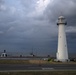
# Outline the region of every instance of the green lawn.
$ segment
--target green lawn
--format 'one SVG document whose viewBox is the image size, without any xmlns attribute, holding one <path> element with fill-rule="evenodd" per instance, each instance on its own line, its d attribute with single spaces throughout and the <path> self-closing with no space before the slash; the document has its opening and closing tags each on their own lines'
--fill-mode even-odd
<svg viewBox="0 0 76 75">
<path fill-rule="evenodd" d="M 39 71 L 35 72 L 37 71 L 33 72 L 34 71 L 30 72 L 0 72 L 0 75 L 76 75 L 76 71 L 49 71 L 47 72 L 48 71 L 43 71 L 37 72 Z"/>
</svg>

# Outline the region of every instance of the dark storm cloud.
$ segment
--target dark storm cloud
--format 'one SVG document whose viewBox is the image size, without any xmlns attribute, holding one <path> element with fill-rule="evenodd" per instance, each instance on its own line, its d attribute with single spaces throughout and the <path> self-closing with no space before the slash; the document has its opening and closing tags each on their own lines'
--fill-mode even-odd
<svg viewBox="0 0 76 75">
<path fill-rule="evenodd" d="M 58 17 L 62 15 L 65 16 L 66 19 L 68 24 L 66 30 L 68 35 L 67 38 L 69 42 L 68 44 L 69 50 L 69 52 L 75 52 L 76 46 L 75 48 L 76 38 L 76 34 L 75 36 L 76 32 L 75 30 L 76 28 L 76 1 L 74 0 L 54 0 L 52 4 L 49 3 L 49 4 L 45 10 L 43 15 L 41 17 L 41 15 L 35 18 L 38 20 L 44 21 L 43 20 L 46 22 L 45 20 L 46 20 L 50 23 L 46 25 L 49 25 L 50 29 L 49 29 L 51 34 L 51 31 L 53 34 L 55 30 L 56 33 L 57 29 L 53 29 L 56 28 L 55 24 L 56 26 L 56 21 Z M 50 41 L 51 43 L 49 44 L 52 45 L 52 43 L 56 43 L 58 41 Z M 51 50 L 52 47 L 51 46 L 49 47 Z M 52 36 L 54 35 L 50 34 L 48 34 Z M 52 49 L 53 50 L 54 49 L 55 51 L 55 48 Z M 55 47 L 57 46 L 55 45 L 54 45 Z M 58 33 L 54 34 L 55 35 Z M 49 45 L 48 43 L 47 46 Z M 53 39 L 55 40 L 55 38 Z M 52 27 L 53 26 L 55 27 Z M 43 28 L 44 30 L 44 27 Z M 46 37 L 46 34 L 45 35 Z"/>
<path fill-rule="evenodd" d="M 75 25 L 76 21 L 75 23 L 76 17 L 76 12 L 75 14 L 76 10 L 76 1 L 74 0 L 68 0 L 70 1 L 66 0 L 57 0 L 55 1 L 54 2 L 52 5 L 50 3 L 45 11 L 45 13 L 47 17 L 49 20 L 53 20 L 55 22 L 57 18 L 61 15 L 65 16 L 66 17 L 69 24 L 70 26 L 72 22 L 72 26 Z"/>
<path fill-rule="evenodd" d="M 4 2 L 4 0 L 0 0 L 0 4 L 1 6 Z"/>
<path fill-rule="evenodd" d="M 23 49 L 28 50 L 32 50 L 30 49 L 35 48 L 37 51 L 38 49 L 42 51 L 46 50 L 45 51 L 45 55 L 47 51 L 48 52 L 55 52 L 55 51 L 57 47 L 57 28 L 58 28 L 56 24 L 56 22 L 57 18 L 61 15 L 65 16 L 68 22 L 67 29 L 67 31 L 66 29 L 68 35 L 67 38 L 72 41 L 72 39 L 76 37 L 75 35 L 76 31 L 75 32 L 76 24 L 76 1 L 74 0 L 53 0 L 52 4 L 51 2 L 50 2 L 45 9 L 46 10 L 41 9 L 44 11 L 38 12 L 40 11 L 36 9 L 36 6 L 37 0 L 16 0 L 16 2 L 20 3 L 16 5 L 16 3 L 14 2 L 13 4 L 13 0 L 11 0 L 11 3 L 10 5 L 9 2 L 10 0 L 7 0 L 7 4 L 5 1 L 6 0 L 0 0 L 0 11 L 1 9 L 0 14 L 0 49 L 6 49 L 8 50 L 9 48 L 9 52 L 13 47 L 16 51 L 17 49 L 19 50 Z M 74 41 L 72 42 L 76 42 L 76 41 Z M 71 45 L 70 43 L 69 47 Z M 15 5 L 13 5 L 14 3 Z"/>
<path fill-rule="evenodd" d="M 47 19 L 49 19 L 50 22 L 54 22 L 55 23 L 57 18 L 61 15 L 65 16 L 65 17 L 67 21 L 67 26 L 66 30 L 67 34 L 68 46 L 69 52 L 73 52 L 72 53 L 76 52 L 76 45 L 75 47 L 76 39 L 76 1 L 74 0 L 56 0 L 53 5 L 50 5 L 50 3 L 45 11 L 45 12 Z"/>
<path fill-rule="evenodd" d="M 3 7 L 4 1 L 2 0 L 0 0 L 0 11 L 2 11 L 4 7 L 4 5 Z"/>
</svg>

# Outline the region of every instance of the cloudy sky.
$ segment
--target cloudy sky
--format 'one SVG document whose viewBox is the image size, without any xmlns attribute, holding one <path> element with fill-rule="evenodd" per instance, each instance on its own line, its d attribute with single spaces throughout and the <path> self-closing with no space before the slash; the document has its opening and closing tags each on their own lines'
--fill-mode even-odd
<svg viewBox="0 0 76 75">
<path fill-rule="evenodd" d="M 62 15 L 66 17 L 68 24 L 66 27 L 67 39 L 68 43 L 68 47 L 69 53 L 76 53 L 76 0 L 0 0 L 0 52 L 2 52 L 5 48 L 7 51 L 8 52 L 15 52 L 23 54 L 28 54 L 32 51 L 34 51 L 35 54 L 40 55 L 46 55 L 50 54 L 50 55 L 54 53 L 55 54 L 57 50 L 57 43 L 58 25 L 57 27 L 56 22 L 58 18 L 58 17 Z"/>
</svg>

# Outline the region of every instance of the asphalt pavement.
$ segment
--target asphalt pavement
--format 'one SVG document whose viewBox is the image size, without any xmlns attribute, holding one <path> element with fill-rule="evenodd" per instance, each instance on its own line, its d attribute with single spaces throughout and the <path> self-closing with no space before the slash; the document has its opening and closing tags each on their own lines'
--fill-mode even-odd
<svg viewBox="0 0 76 75">
<path fill-rule="evenodd" d="M 21 70 L 25 71 L 23 70 L 27 71 L 34 70 L 35 71 L 40 70 L 44 71 L 42 70 L 49 70 L 47 71 L 52 70 L 50 71 L 55 70 L 76 70 L 76 64 L 47 64 L 41 65 L 42 64 L 37 65 L 33 64 L 26 65 L 28 64 L 0 64 L 0 72 L 3 71 L 16 71 L 20 70 L 23 71 Z"/>
</svg>

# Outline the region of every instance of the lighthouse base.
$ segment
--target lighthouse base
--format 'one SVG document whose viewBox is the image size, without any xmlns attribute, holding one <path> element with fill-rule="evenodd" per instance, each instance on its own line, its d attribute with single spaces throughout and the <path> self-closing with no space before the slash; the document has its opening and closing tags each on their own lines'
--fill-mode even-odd
<svg viewBox="0 0 76 75">
<path fill-rule="evenodd" d="M 67 59 L 56 59 L 53 61 L 60 62 L 69 62 L 71 60 Z"/>
</svg>

